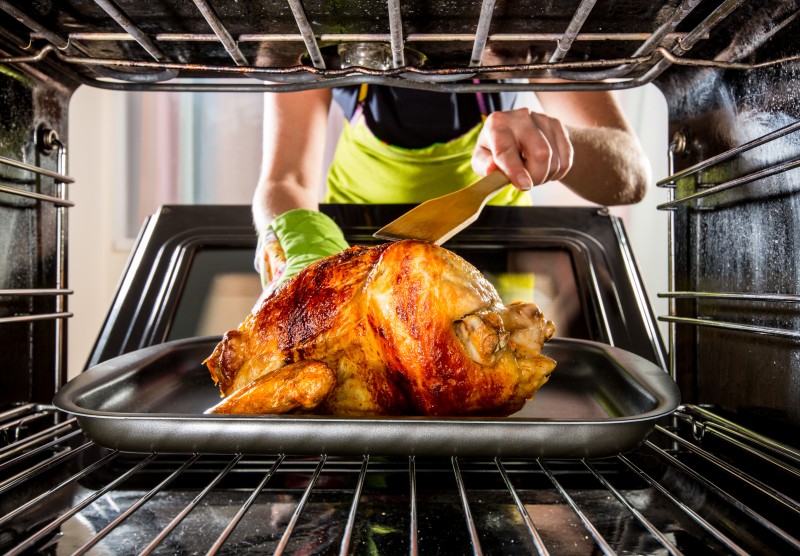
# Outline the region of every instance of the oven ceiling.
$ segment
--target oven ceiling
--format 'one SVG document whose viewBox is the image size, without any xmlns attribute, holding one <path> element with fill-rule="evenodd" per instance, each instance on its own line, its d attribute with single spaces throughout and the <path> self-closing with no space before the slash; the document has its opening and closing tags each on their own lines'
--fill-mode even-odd
<svg viewBox="0 0 800 556">
<path fill-rule="evenodd" d="M 573 88 L 620 88 L 651 82 L 671 64 L 762 62 L 770 56 L 755 56 L 756 46 L 771 36 L 768 31 L 791 23 L 797 14 L 798 0 L 762 3 L 756 8 L 740 0 L 668 0 L 660 3 L 629 0 L 510 1 L 506 0 L 439 1 L 413 0 L 261 0 L 257 1 L 189 0 L 80 0 L 44 1 L 0 0 L 0 25 L 8 56 L 2 60 L 47 65 L 81 82 L 112 88 L 143 88 L 179 77 L 251 77 L 280 83 L 296 89 L 366 81 L 422 88 L 457 88 L 470 83 L 451 84 L 464 78 L 559 77 Z M 750 48 L 732 51 L 730 45 L 746 43 Z"/>
</svg>

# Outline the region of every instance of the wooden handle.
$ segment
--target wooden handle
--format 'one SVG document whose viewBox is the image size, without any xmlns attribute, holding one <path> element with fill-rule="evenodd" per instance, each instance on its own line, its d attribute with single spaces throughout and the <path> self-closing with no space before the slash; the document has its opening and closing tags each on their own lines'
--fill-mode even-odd
<svg viewBox="0 0 800 556">
<path fill-rule="evenodd" d="M 504 187 L 508 185 L 510 181 L 503 173 L 498 170 L 491 173 L 469 187 L 476 195 L 487 197 Z"/>
</svg>

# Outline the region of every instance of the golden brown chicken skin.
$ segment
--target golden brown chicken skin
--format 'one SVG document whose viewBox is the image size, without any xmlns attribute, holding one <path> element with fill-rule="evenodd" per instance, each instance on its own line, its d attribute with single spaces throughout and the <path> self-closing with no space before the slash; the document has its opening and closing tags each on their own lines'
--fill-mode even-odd
<svg viewBox="0 0 800 556">
<path fill-rule="evenodd" d="M 205 362 L 224 396 L 230 396 L 211 412 L 254 413 L 308 412 L 344 416 L 397 415 L 451 416 L 477 414 L 505 415 L 517 411 L 546 382 L 556 363 L 541 354 L 542 344 L 554 334 L 554 323 L 547 321 L 533 303 L 503 305 L 493 286 L 469 263 L 448 250 L 424 242 L 408 240 L 371 247 L 354 247 L 309 266 L 273 293 L 235 330 L 228 332 Z M 315 367 L 316 379 L 295 363 L 303 361 L 322 365 L 331 371 L 327 374 Z"/>
</svg>

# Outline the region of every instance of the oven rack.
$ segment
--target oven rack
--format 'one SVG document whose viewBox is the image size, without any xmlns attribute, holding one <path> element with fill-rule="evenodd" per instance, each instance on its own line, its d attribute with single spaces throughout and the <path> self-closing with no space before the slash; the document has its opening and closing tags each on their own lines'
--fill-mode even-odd
<svg viewBox="0 0 800 556">
<path fill-rule="evenodd" d="M 657 206 L 658 210 L 672 210 L 682 205 L 688 205 L 694 201 L 755 182 L 764 178 L 783 173 L 800 167 L 800 157 L 793 157 L 738 177 L 715 184 L 700 183 L 700 176 L 702 172 L 729 161 L 747 152 L 785 137 L 800 130 L 800 121 L 792 123 L 702 161 L 676 173 L 670 170 L 671 175 L 657 182 L 657 186 L 675 190 L 677 181 L 691 177 L 695 179 L 694 185 L 699 191 L 678 199 L 674 198 Z M 686 138 L 679 133 L 673 140 L 671 147 L 671 156 L 686 149 Z M 702 207 L 706 210 L 712 210 L 714 207 Z"/>
<path fill-rule="evenodd" d="M 669 176 L 657 182 L 657 186 L 668 189 L 669 200 L 657 206 L 659 210 L 668 211 L 668 292 L 658 292 L 658 297 L 668 299 L 668 315 L 658 316 L 660 321 L 669 323 L 670 375 L 676 379 L 675 344 L 675 325 L 685 325 L 730 331 L 795 341 L 800 340 L 800 332 L 796 329 L 728 321 L 698 314 L 697 302 L 692 307 L 695 316 L 679 315 L 676 301 L 681 300 L 692 301 L 750 303 L 795 307 L 800 301 L 800 295 L 793 293 L 771 292 L 695 291 L 677 291 L 676 286 L 676 226 L 675 211 L 682 208 L 688 211 L 714 211 L 719 209 L 714 203 L 699 205 L 704 199 L 751 184 L 765 188 L 764 178 L 780 175 L 800 167 L 800 157 L 793 157 L 768 164 L 755 170 L 747 169 L 743 175 L 725 178 L 719 183 L 706 183 L 703 178 L 709 173 L 760 147 L 769 147 L 800 131 L 800 122 L 796 121 L 717 154 L 677 172 L 674 171 L 675 156 L 686 151 L 689 139 L 683 131 L 678 131 L 669 145 Z M 682 191 L 693 191 L 677 198 L 680 183 Z"/>
<path fill-rule="evenodd" d="M 107 89 L 128 90 L 211 91 L 291 91 L 366 83 L 432 90 L 465 92 L 515 90 L 581 90 L 630 88 L 650 83 L 672 65 L 747 70 L 796 61 L 799 55 L 754 62 L 741 62 L 742 53 L 729 60 L 724 56 L 691 57 L 686 55 L 743 4 L 743 0 L 724 0 L 713 8 L 709 0 L 683 0 L 650 32 L 580 32 L 596 6 L 604 9 L 603 1 L 581 0 L 565 28 L 556 32 L 491 33 L 496 0 L 482 0 L 473 33 L 404 32 L 401 0 L 387 0 L 385 7 L 389 27 L 382 33 L 346 33 L 314 28 L 313 13 L 308 14 L 302 0 L 287 0 L 298 33 L 253 29 L 234 37 L 225 22 L 208 0 L 192 0 L 208 27 L 202 32 L 174 32 L 169 29 L 148 33 L 113 0 L 92 0 L 120 30 L 116 32 L 97 30 L 85 21 L 71 24 L 72 30 L 52 28 L 42 22 L 28 7 L 8 0 L 0 0 L 0 9 L 23 25 L 28 36 L 7 36 L 17 47 L 19 55 L 0 57 L 0 63 L 36 64 L 53 57 L 75 81 Z M 547 43 L 546 61 L 495 64 L 482 64 L 487 45 L 494 43 Z M 251 43 L 273 48 L 302 43 L 306 54 L 292 65 L 264 65 L 244 54 L 240 46 Z M 408 44 L 443 43 L 463 45 L 463 60 L 440 67 L 424 64 L 425 55 L 408 57 Z M 391 61 L 372 54 L 355 64 L 326 61 L 325 46 L 350 44 L 389 45 Z M 575 50 L 574 45 L 600 42 L 638 45 L 631 54 L 620 57 L 594 57 Z M 90 45 L 102 43 L 137 43 L 147 56 L 143 58 L 114 58 L 95 55 Z M 796 19 L 800 11 L 794 10 L 768 30 L 750 38 L 749 54 Z M 503 81 L 488 83 L 468 82 L 476 78 L 532 76 L 559 78 L 559 82 L 536 83 Z M 181 75 L 207 77 L 249 77 L 265 81 L 238 83 L 181 82 Z M 161 46 L 172 43 L 199 47 L 179 61 L 169 57 Z M 210 45 L 225 52 L 228 64 L 205 62 L 198 48 Z M 677 31 L 680 24 L 699 12 L 705 16 L 688 31 Z"/>
<path fill-rule="evenodd" d="M 65 333 L 65 320 L 74 315 L 66 309 L 66 298 L 74 292 L 66 286 L 66 243 L 67 239 L 66 210 L 75 204 L 67 198 L 67 186 L 76 180 L 66 174 L 66 149 L 54 130 L 40 129 L 37 134 L 37 147 L 42 154 L 54 154 L 56 161 L 56 171 L 6 157 L 0 155 L 0 168 L 5 170 L 0 178 L 0 194 L 31 200 L 38 205 L 45 203 L 53 207 L 55 214 L 55 281 L 52 287 L 18 288 L 0 289 L 0 298 L 14 300 L 25 298 L 51 298 L 52 312 L 34 312 L 0 315 L 0 324 L 31 323 L 45 321 L 54 321 L 54 348 L 55 358 L 53 362 L 54 376 L 53 393 L 63 385 L 63 378 L 66 374 L 64 361 Z M 49 188 L 54 191 L 55 195 L 40 193 L 43 188 L 42 179 L 50 183 Z M 32 175 L 33 178 L 20 178 L 19 175 Z"/>
<path fill-rule="evenodd" d="M 116 554 L 148 554 L 169 549 L 173 553 L 285 552 L 303 548 L 343 554 L 366 552 L 370 547 L 394 553 L 436 550 L 445 553 L 559 553 L 566 545 L 576 552 L 614 554 L 618 552 L 679 554 L 702 550 L 742 554 L 800 551 L 796 528 L 800 506 L 792 493 L 800 492 L 800 451 L 729 420 L 710 408 L 688 405 L 679 408 L 674 426 L 657 426 L 655 434 L 635 451 L 609 459 L 564 461 L 453 458 L 440 461 L 366 456 L 362 458 L 218 455 L 129 454 L 101 449 L 84 438 L 75 420 L 49 406 L 29 404 L 0 413 L 0 500 L 0 550 L 7 554 L 54 549 L 82 554 L 95 547 Z M 425 534 L 439 525 L 431 511 L 460 515 L 463 528 L 445 536 Z M 203 531 L 193 530 L 196 523 L 204 523 Z"/>
</svg>

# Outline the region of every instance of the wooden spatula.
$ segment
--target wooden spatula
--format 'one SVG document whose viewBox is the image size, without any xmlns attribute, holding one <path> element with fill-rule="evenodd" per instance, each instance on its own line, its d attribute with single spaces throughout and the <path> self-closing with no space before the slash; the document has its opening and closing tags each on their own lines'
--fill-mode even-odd
<svg viewBox="0 0 800 556">
<path fill-rule="evenodd" d="M 374 233 L 374 237 L 394 241 L 405 239 L 419 239 L 441 245 L 476 220 L 491 195 L 511 182 L 501 171 L 495 171 L 467 188 L 436 198 L 424 202 Z"/>
</svg>

